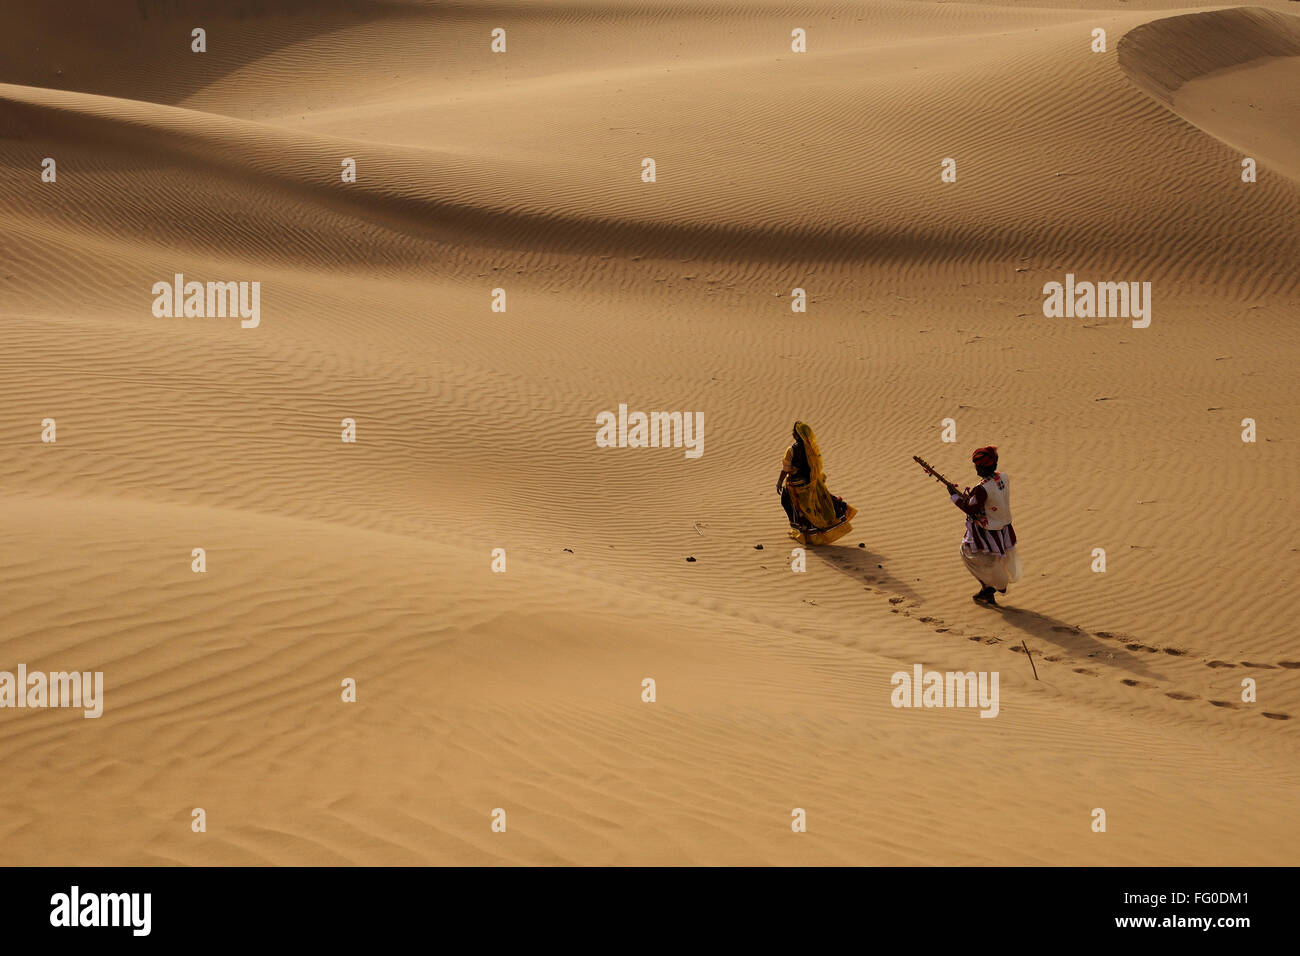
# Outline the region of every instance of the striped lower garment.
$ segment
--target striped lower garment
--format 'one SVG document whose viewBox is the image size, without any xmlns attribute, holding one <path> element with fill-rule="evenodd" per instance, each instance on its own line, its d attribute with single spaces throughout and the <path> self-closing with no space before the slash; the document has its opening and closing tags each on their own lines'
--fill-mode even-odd
<svg viewBox="0 0 1300 956">
<path fill-rule="evenodd" d="M 1013 526 L 1009 524 L 1000 529 L 994 530 L 982 527 L 976 520 L 967 517 L 965 535 L 962 541 L 962 546 L 972 552 L 980 552 L 1004 556 L 1016 546 L 1016 537 Z"/>
</svg>

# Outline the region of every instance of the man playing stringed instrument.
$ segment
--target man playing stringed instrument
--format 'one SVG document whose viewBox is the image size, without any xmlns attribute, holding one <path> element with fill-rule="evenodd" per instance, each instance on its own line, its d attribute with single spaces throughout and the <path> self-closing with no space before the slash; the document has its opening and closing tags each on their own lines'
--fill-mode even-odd
<svg viewBox="0 0 1300 956">
<path fill-rule="evenodd" d="M 996 606 L 995 593 L 1005 593 L 1009 584 L 1017 581 L 1021 574 L 1010 505 L 1009 477 L 998 470 L 998 455 L 996 445 L 978 448 L 971 456 L 981 482 L 959 494 L 954 487 L 950 488 L 950 499 L 967 516 L 965 533 L 961 543 L 960 554 L 964 564 L 983 586 L 972 598 L 979 603 Z"/>
</svg>

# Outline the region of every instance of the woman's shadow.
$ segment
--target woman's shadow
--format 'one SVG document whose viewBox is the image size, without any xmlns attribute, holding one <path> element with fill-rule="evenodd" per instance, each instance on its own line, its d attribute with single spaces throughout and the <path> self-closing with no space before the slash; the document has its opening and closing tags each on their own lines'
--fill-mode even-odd
<svg viewBox="0 0 1300 956">
<path fill-rule="evenodd" d="M 919 602 L 921 597 L 905 582 L 895 577 L 883 568 L 884 557 L 863 547 L 825 546 L 810 550 L 831 568 L 883 591 L 887 591 L 912 601 Z"/>
</svg>

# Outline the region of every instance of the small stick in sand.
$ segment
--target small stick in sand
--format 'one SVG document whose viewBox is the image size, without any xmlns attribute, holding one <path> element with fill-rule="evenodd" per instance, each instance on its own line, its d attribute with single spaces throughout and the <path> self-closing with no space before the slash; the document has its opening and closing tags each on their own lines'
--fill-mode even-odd
<svg viewBox="0 0 1300 956">
<path fill-rule="evenodd" d="M 1036 666 L 1033 661 L 1031 653 L 1023 639 L 1022 640 L 1022 645 L 1031 664 L 1035 678 L 1035 680 L 1039 680 L 1036 670 Z"/>
</svg>

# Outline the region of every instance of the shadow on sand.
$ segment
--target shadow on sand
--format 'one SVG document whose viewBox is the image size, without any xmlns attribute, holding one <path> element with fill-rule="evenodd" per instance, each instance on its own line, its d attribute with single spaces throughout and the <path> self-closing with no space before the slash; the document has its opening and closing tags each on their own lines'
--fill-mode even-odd
<svg viewBox="0 0 1300 956">
<path fill-rule="evenodd" d="M 1116 667 L 1153 680 L 1165 680 L 1162 676 L 1149 666 L 1147 659 L 1151 654 L 1131 652 L 1119 641 L 1106 641 L 1083 629 L 1039 612 L 1005 605 L 1000 605 L 989 610 L 999 615 L 1005 623 L 1022 635 L 1030 636 L 1055 645 L 1075 659 L 1090 661 L 1099 666 Z"/>
<path fill-rule="evenodd" d="M 1106 640 L 1084 629 L 1037 611 L 1000 604 L 993 608 L 978 608 L 980 616 L 964 619 L 961 627 L 979 633 L 982 622 L 994 620 L 984 615 L 994 615 L 1013 632 L 996 635 L 1015 643 L 1030 637 L 1053 646 L 1080 663 L 1126 671 L 1134 676 L 1156 681 L 1166 680 L 1151 665 L 1150 652 L 1134 652 L 1125 647 L 1123 640 Z M 907 583 L 884 570 L 885 557 L 866 548 L 838 544 L 808 549 L 810 553 L 835 570 L 884 594 L 912 602 L 910 609 L 914 614 L 924 606 L 920 595 Z M 1040 654 L 1043 649 L 1030 647 Z"/>
<path fill-rule="evenodd" d="M 886 558 L 867 549 L 855 546 L 831 545 L 808 550 L 831 568 L 882 591 L 886 591 L 918 603 L 921 597 L 906 583 L 882 568 Z"/>
</svg>

